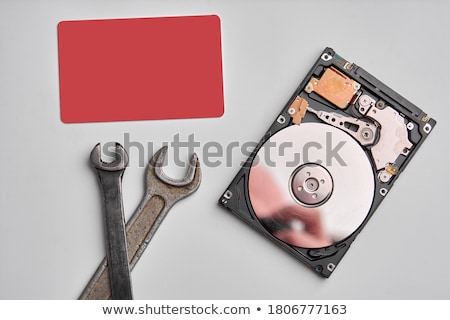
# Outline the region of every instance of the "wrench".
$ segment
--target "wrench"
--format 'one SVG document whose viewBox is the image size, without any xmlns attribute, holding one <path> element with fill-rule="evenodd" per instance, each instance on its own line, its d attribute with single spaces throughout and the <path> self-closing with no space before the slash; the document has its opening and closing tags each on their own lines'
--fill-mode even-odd
<svg viewBox="0 0 450 320">
<path fill-rule="evenodd" d="M 146 171 L 146 178 L 145 193 L 139 205 L 127 223 L 126 228 L 126 235 L 128 250 L 128 259 L 131 271 L 132 270 L 170 209 L 176 202 L 186 197 L 196 191 L 200 185 L 201 177 L 200 163 L 196 154 L 191 157 L 188 171 L 185 177 L 181 179 L 174 179 L 166 175 L 162 169 L 167 152 L 167 145 L 156 152 L 150 161 Z M 111 298 L 111 289 L 109 281 L 108 267 L 106 259 L 104 259 L 92 277 L 79 299 L 86 300 L 97 300 L 101 299 L 105 300 Z"/>
<path fill-rule="evenodd" d="M 128 163 L 128 156 L 126 152 L 120 144 L 116 142 L 115 149 L 115 160 L 110 163 L 103 162 L 100 157 L 100 144 L 97 144 L 92 151 L 90 156 L 90 160 L 97 173 L 101 185 L 104 208 L 104 219 L 106 232 L 107 258 L 109 269 L 111 285 L 112 299 L 117 300 L 132 300 L 132 292 L 126 240 L 121 187 L 123 174 Z"/>
</svg>

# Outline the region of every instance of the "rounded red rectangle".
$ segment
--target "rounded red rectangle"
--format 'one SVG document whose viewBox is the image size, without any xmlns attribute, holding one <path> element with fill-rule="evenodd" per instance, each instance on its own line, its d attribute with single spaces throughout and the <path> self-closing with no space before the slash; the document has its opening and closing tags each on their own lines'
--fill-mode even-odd
<svg viewBox="0 0 450 320">
<path fill-rule="evenodd" d="M 221 117 L 224 111 L 222 65 L 220 19 L 215 14 L 206 16 L 196 16 L 99 20 L 63 21 L 58 24 L 58 36 L 61 120 L 66 123 L 192 118 Z"/>
</svg>

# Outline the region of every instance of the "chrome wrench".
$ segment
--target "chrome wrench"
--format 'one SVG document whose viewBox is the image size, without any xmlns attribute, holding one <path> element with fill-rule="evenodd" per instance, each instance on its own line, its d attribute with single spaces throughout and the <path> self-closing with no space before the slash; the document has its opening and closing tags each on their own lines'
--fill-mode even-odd
<svg viewBox="0 0 450 320">
<path fill-rule="evenodd" d="M 200 184 L 201 178 L 201 172 L 199 160 L 196 154 L 191 157 L 188 171 L 185 177 L 181 179 L 174 179 L 167 176 L 162 169 L 167 152 L 167 147 L 164 147 L 155 153 L 150 161 L 146 171 L 146 180 L 145 193 L 137 209 L 127 223 L 126 228 L 126 235 L 128 251 L 128 259 L 131 271 L 132 270 L 170 209 L 176 202 L 188 196 L 197 190 Z M 97 300 L 102 299 L 111 299 L 111 289 L 109 281 L 108 265 L 105 258 L 94 274 L 79 299 Z"/>
<path fill-rule="evenodd" d="M 104 219 L 106 236 L 107 252 L 107 260 L 111 285 L 112 299 L 117 300 L 132 300 L 132 295 L 131 280 L 128 259 L 127 247 L 125 231 L 125 225 L 122 200 L 122 180 L 123 174 L 128 163 L 128 155 L 122 146 L 118 143 L 115 144 L 115 160 L 110 163 L 106 163 L 101 160 L 100 144 L 97 144 L 92 151 L 90 156 L 90 160 L 97 173 L 102 191 L 102 196 L 104 208 Z"/>
</svg>

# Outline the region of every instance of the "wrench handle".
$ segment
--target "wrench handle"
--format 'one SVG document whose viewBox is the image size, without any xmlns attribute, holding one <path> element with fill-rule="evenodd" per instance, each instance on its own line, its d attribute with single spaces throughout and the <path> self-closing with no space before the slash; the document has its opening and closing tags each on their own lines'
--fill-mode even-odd
<svg viewBox="0 0 450 320">
<path fill-rule="evenodd" d="M 130 219 L 128 223 L 129 228 L 127 231 L 127 239 L 130 250 L 129 253 L 130 267 L 133 268 L 138 261 L 162 222 L 166 216 L 172 205 L 167 202 L 164 198 L 158 195 L 147 195 L 140 204 L 135 213 Z"/>
<path fill-rule="evenodd" d="M 174 202 L 167 202 L 161 196 L 155 195 L 146 195 L 137 209 L 128 222 L 126 228 L 127 229 L 126 236 L 128 251 L 128 259 L 131 271 L 136 264 L 158 228 L 164 219 Z M 104 300 L 111 299 L 111 288 L 109 278 L 109 267 L 105 257 L 101 263 L 83 292 L 79 299 L 84 300 Z"/>
<path fill-rule="evenodd" d="M 107 259 L 109 267 L 109 273 L 111 285 L 112 298 L 116 300 L 128 300 L 132 299 L 132 293 L 129 264 L 128 265 L 127 242 L 125 232 L 125 226 L 123 210 L 121 183 L 124 170 L 110 172 L 97 169 L 98 174 L 102 191 L 102 195 L 104 208 L 104 217 L 107 247 Z"/>
</svg>

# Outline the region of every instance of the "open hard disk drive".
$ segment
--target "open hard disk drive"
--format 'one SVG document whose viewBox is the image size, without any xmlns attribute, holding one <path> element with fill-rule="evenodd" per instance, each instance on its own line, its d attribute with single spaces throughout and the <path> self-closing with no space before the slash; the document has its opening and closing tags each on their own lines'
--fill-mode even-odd
<svg viewBox="0 0 450 320">
<path fill-rule="evenodd" d="M 389 88 L 359 66 L 344 59 L 331 48 L 326 48 L 228 187 L 219 199 L 219 203 L 324 277 L 329 277 L 356 237 L 366 224 L 380 203 L 387 195 L 398 177 L 436 124 L 426 113 Z"/>
</svg>

